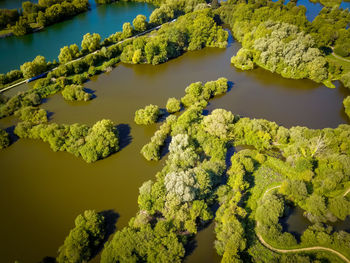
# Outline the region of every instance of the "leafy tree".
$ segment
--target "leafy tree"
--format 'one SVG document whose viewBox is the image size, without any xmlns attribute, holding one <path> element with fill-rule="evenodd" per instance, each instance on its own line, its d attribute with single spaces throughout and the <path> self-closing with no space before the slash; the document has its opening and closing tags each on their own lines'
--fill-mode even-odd
<svg viewBox="0 0 350 263">
<path fill-rule="evenodd" d="M 159 117 L 161 113 L 159 107 L 151 104 L 151 105 L 146 106 L 144 109 L 140 109 L 135 112 L 135 116 L 134 120 L 136 124 L 140 124 L 147 125 L 155 123 Z"/>
<path fill-rule="evenodd" d="M 159 25 L 171 20 L 173 17 L 174 19 L 174 12 L 172 8 L 167 5 L 160 5 L 162 6 L 154 10 L 150 16 L 150 23 L 154 24 Z"/>
<path fill-rule="evenodd" d="M 9 146 L 10 144 L 9 134 L 4 130 L 2 129 L 0 129 L 0 149 L 3 149 Z"/>
<path fill-rule="evenodd" d="M 64 47 L 60 49 L 60 53 L 58 57 L 60 63 L 64 64 L 72 60 L 73 60 L 79 56 L 79 48 L 76 44 L 72 44 L 72 45 L 68 47 L 69 46 L 64 46 Z"/>
<path fill-rule="evenodd" d="M 88 163 L 97 161 L 97 160 L 105 158 L 111 154 L 119 150 L 119 146 L 118 133 L 112 121 L 108 120 L 101 120 L 92 126 L 92 127 L 85 139 L 86 143 L 83 145 L 79 151 L 83 159 Z"/>
<path fill-rule="evenodd" d="M 179 100 L 175 98 L 169 98 L 166 105 L 166 108 L 169 113 L 174 113 L 180 111 L 181 107 L 181 103 L 180 100 Z"/>
<path fill-rule="evenodd" d="M 100 48 L 100 44 L 101 38 L 99 34 L 95 33 L 91 35 L 92 34 L 88 33 L 84 35 L 83 38 L 81 45 L 82 49 L 87 50 L 90 52 L 92 52 Z"/>
<path fill-rule="evenodd" d="M 123 24 L 123 38 L 128 38 L 132 36 L 133 34 L 134 29 L 130 23 L 128 22 L 127 22 Z"/>
<path fill-rule="evenodd" d="M 146 20 L 146 17 L 143 15 L 137 15 L 135 19 L 133 21 L 133 25 L 136 31 L 142 32 L 147 30 L 148 24 Z"/>
<path fill-rule="evenodd" d="M 48 121 L 47 114 L 47 113 L 44 109 L 40 109 L 32 106 L 29 106 L 21 108 L 19 110 L 15 112 L 15 116 L 21 120 L 22 121 L 26 121 L 34 124 L 45 123 Z"/>
<path fill-rule="evenodd" d="M 47 67 L 47 63 L 46 62 L 45 57 L 41 56 L 37 56 L 32 62 L 27 62 L 22 65 L 20 67 L 24 77 L 26 78 L 30 78 L 38 75 L 46 71 Z"/>
<path fill-rule="evenodd" d="M 75 227 L 71 230 L 69 234 L 65 240 L 63 245 L 59 249 L 59 254 L 57 258 L 57 263 L 67 263 L 65 262 L 73 263 L 88 262 L 94 254 L 102 243 L 105 237 L 106 231 L 106 226 L 104 217 L 100 214 L 92 210 L 87 210 L 82 214 L 78 216 L 75 220 Z"/>
<path fill-rule="evenodd" d="M 15 26 L 12 27 L 12 28 L 14 35 L 19 36 L 24 35 L 30 32 L 31 30 L 31 28 L 28 22 L 25 18 L 21 17 L 20 17 L 19 21 L 16 22 Z"/>
<path fill-rule="evenodd" d="M 79 85 L 69 85 L 65 87 L 62 92 L 62 96 L 63 96 L 65 100 L 72 101 L 87 101 L 91 99 L 92 98 L 92 94 L 85 92 L 83 86 Z"/>
<path fill-rule="evenodd" d="M 203 119 L 203 124 L 204 130 L 210 134 L 218 137 L 222 139 L 223 139 L 227 138 L 229 133 L 230 125 L 232 125 L 234 120 L 234 115 L 230 112 L 223 109 L 216 109 L 210 114 L 212 115 L 205 116 Z"/>
<path fill-rule="evenodd" d="M 166 175 L 165 180 L 165 187 L 166 187 L 169 198 L 178 198 L 182 202 L 186 202 L 193 201 L 196 197 L 198 190 L 198 185 L 195 174 L 193 171 L 188 170 L 186 171 L 172 172 Z"/>
</svg>

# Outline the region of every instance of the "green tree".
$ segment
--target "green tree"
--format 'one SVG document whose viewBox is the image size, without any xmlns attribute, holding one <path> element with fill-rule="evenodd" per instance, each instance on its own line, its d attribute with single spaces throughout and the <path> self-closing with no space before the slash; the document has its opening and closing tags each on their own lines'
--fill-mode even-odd
<svg viewBox="0 0 350 263">
<path fill-rule="evenodd" d="M 179 100 L 175 98 L 169 98 L 166 105 L 166 108 L 169 113 L 174 113 L 180 111 L 181 107 L 181 103 L 180 100 Z"/>
<path fill-rule="evenodd" d="M 141 124 L 146 125 L 155 123 L 158 119 L 161 113 L 159 107 L 156 105 L 152 105 L 153 104 L 146 106 L 144 109 L 140 109 L 135 112 L 135 115 L 134 120 L 136 124 Z"/>
<path fill-rule="evenodd" d="M 133 21 L 133 25 L 136 31 L 142 32 L 146 30 L 147 30 L 148 24 L 146 20 L 146 17 L 143 15 L 137 15 L 135 19 Z"/>
<path fill-rule="evenodd" d="M 3 149 L 9 146 L 10 144 L 9 134 L 4 130 L 2 129 L 0 129 L 0 149 Z"/>
<path fill-rule="evenodd" d="M 101 38 L 99 34 L 95 33 L 92 34 L 88 33 L 84 35 L 81 45 L 82 49 L 87 50 L 90 52 L 92 52 L 100 48 L 100 44 Z"/>
<path fill-rule="evenodd" d="M 98 248 L 102 243 L 105 237 L 106 231 L 106 226 L 104 217 L 100 214 L 92 210 L 87 210 L 82 214 L 78 216 L 75 220 L 75 228 L 72 229 L 69 234 L 65 240 L 63 245 L 59 249 L 59 254 L 56 259 L 58 263 L 76 263 L 85 262 L 89 261 Z"/>
</svg>

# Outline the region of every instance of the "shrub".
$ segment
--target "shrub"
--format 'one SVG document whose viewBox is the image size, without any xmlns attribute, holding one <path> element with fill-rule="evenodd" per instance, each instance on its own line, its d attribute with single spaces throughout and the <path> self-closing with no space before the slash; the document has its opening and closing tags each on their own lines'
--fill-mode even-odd
<svg viewBox="0 0 350 263">
<path fill-rule="evenodd" d="M 151 104 L 151 105 L 146 106 L 144 109 L 140 109 L 135 112 L 135 116 L 134 120 L 136 124 L 141 124 L 146 125 L 155 123 L 159 117 L 161 113 L 159 107 Z"/>
</svg>

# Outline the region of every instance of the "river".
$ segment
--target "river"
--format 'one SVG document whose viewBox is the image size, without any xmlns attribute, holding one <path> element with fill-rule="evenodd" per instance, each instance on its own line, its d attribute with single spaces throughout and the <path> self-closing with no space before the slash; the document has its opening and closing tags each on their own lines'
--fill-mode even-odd
<svg viewBox="0 0 350 263">
<path fill-rule="evenodd" d="M 122 30 L 122 26 L 124 22 L 131 22 L 138 14 L 142 14 L 148 17 L 154 9 L 154 6 L 145 3 L 129 2 L 120 2 L 96 6 L 94 0 L 90 0 L 91 10 L 78 15 L 70 19 L 50 26 L 38 32 L 19 37 L 12 36 L 6 38 L 0 39 L 0 61 L 6 61 L 6 63 L 0 63 L 0 73 L 5 73 L 13 69 L 16 69 L 25 62 L 33 60 L 37 55 L 43 55 L 47 60 L 51 61 L 57 58 L 62 47 L 76 43 L 79 47 L 84 34 L 89 33 L 99 33 L 103 39 L 111 34 Z"/>
<path fill-rule="evenodd" d="M 230 110 L 235 114 L 255 118 L 265 118 L 287 127 L 302 125 L 314 128 L 335 127 L 342 123 L 349 123 L 342 106 L 342 101 L 350 92 L 337 82 L 337 89 L 331 89 L 308 80 L 289 80 L 264 70 L 242 71 L 235 69 L 230 63 L 230 58 L 240 48 L 240 44 L 233 41 L 231 36 L 228 49 L 218 49 L 208 48 L 194 52 L 189 52 L 178 58 L 161 65 L 128 65 L 120 64 L 112 72 L 98 76 L 86 83 L 85 87 L 95 91 L 96 98 L 89 102 L 75 103 L 68 103 L 58 94 L 50 98 L 41 106 L 51 112 L 51 120 L 58 123 L 78 123 L 92 124 L 103 118 L 109 118 L 117 124 L 122 136 L 122 148 L 120 152 L 93 164 L 87 164 L 82 160 L 64 152 L 53 152 L 45 142 L 22 139 L 0 152 L 0 166 L 2 170 L 0 185 L 0 209 L 3 215 L 0 219 L 0 253 L 2 262 L 37 262 L 46 256 L 55 256 L 58 248 L 73 227 L 75 217 L 87 209 L 94 209 L 98 211 L 113 210 L 119 214 L 117 229 L 121 229 L 138 210 L 137 203 L 138 189 L 144 181 L 155 178 L 155 174 L 164 166 L 164 160 L 157 162 L 147 162 L 139 153 L 143 145 L 148 142 L 158 125 L 147 127 L 135 125 L 133 119 L 136 110 L 151 103 L 164 108 L 168 97 L 183 97 L 185 87 L 192 82 L 214 80 L 223 76 L 233 82 L 233 87 L 226 95 L 213 99 L 207 109 L 222 108 Z M 219 262 L 220 258 L 216 254 L 212 244 L 215 239 L 213 224 L 198 233 L 196 250 L 185 260 L 190 263 L 205 262 Z M 13 117 L 0 120 L 0 128 L 7 128 L 16 124 Z M 99 262 L 97 257 L 93 262 Z"/>
</svg>

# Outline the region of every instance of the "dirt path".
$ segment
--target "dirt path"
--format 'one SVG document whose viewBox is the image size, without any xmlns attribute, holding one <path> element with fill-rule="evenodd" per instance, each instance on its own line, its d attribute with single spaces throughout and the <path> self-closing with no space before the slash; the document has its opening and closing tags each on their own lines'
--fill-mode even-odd
<svg viewBox="0 0 350 263">
<path fill-rule="evenodd" d="M 280 253 L 292 253 L 305 252 L 310 251 L 321 250 L 333 253 L 339 257 L 347 263 L 350 263 L 350 260 L 345 257 L 344 255 L 337 251 L 330 248 L 319 246 L 295 249 L 279 249 L 272 246 L 266 242 L 260 234 L 256 231 L 256 234 L 259 240 L 264 246 L 273 251 Z M 262 198 L 269 192 L 277 188 L 281 187 L 281 185 L 280 185 L 269 188 L 265 191 Z M 344 194 L 343 196 L 350 192 L 350 187 Z M 259 226 L 259 222 L 257 220 L 257 226 Z"/>
<path fill-rule="evenodd" d="M 162 25 L 172 23 L 176 21 L 176 19 L 173 19 L 172 21 L 164 23 L 164 24 L 158 26 L 145 31 L 123 40 L 116 43 L 113 43 L 109 45 L 105 46 L 107 48 L 113 45 L 117 45 L 121 44 L 126 41 L 131 40 L 149 33 L 153 31 L 158 30 L 160 29 Z M 7 87 L 0 90 L 0 93 L 13 88 L 22 84 L 29 82 L 30 79 L 33 79 L 31 78 L 30 78 L 20 82 Z M 73 63 L 82 59 L 91 54 L 95 54 L 101 51 L 99 50 L 101 49 L 97 50 L 84 56 L 78 58 L 74 60 L 68 62 L 62 65 L 66 65 Z M 60 65 L 42 74 L 46 74 L 55 70 L 60 66 L 63 64 Z"/>
</svg>

